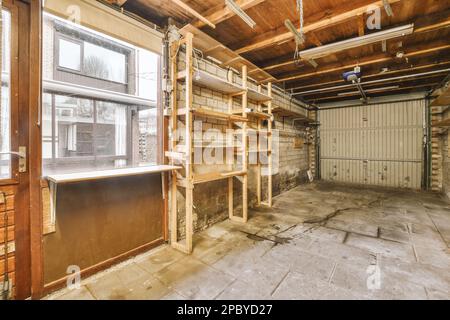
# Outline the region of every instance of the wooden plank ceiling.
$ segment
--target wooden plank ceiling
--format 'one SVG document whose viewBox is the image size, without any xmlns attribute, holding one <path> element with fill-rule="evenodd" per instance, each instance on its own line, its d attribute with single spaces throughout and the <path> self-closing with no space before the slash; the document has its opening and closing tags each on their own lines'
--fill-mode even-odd
<svg viewBox="0 0 450 320">
<path fill-rule="evenodd" d="M 416 31 L 411 35 L 387 41 L 387 49 L 384 53 L 380 43 L 359 47 L 326 56 L 315 61 L 319 64 L 316 68 L 304 61 L 294 64 L 295 41 L 284 25 L 284 20 L 289 19 L 298 27 L 299 19 L 295 0 L 235 0 L 257 24 L 253 30 L 237 16 L 230 12 L 222 0 L 181 0 L 217 26 L 215 29 L 198 20 L 191 14 L 182 9 L 172 0 L 107 0 L 163 27 L 167 24 L 168 18 L 172 18 L 182 25 L 192 23 L 214 38 L 240 54 L 278 79 L 278 85 L 290 90 L 299 98 L 314 104 L 360 98 L 355 87 L 339 87 L 346 84 L 342 78 L 342 73 L 353 69 L 357 65 L 361 66 L 363 74 L 362 83 L 377 80 L 384 80 L 362 86 L 370 97 L 392 94 L 402 94 L 420 91 L 429 91 L 439 86 L 450 73 L 444 69 L 450 69 L 450 0 L 389 0 L 395 16 L 389 17 L 383 8 L 381 18 L 382 30 L 414 23 Z M 382 0 L 304 0 L 304 8 L 306 35 L 306 43 L 299 49 L 304 50 L 356 37 L 374 32 L 366 28 L 367 7 L 371 5 L 382 5 Z M 392 80 L 393 77 L 422 74 L 414 77 Z M 430 70 L 437 73 L 429 74 Z"/>
</svg>

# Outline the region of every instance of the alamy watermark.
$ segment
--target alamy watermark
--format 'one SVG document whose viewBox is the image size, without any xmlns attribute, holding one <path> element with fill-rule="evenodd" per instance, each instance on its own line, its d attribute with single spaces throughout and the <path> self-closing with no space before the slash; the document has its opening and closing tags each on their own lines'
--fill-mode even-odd
<svg viewBox="0 0 450 320">
<path fill-rule="evenodd" d="M 223 130 L 212 128 L 204 130 L 204 121 L 196 120 L 193 124 L 192 147 L 193 156 L 191 165 L 227 165 L 242 164 L 242 154 L 248 152 L 246 164 L 251 165 L 261 164 L 263 166 L 262 171 L 262 175 L 268 175 L 268 167 L 271 163 L 272 170 L 272 174 L 277 174 L 279 169 L 279 151 L 280 147 L 279 130 L 273 130 L 268 133 L 267 128 L 259 130 L 253 129 L 246 130 L 241 128 L 235 129 L 228 128 Z M 187 152 L 186 143 L 186 130 L 183 128 L 179 128 L 173 132 L 172 138 L 177 144 L 174 151 Z M 247 137 L 245 141 L 243 135 Z"/>
</svg>

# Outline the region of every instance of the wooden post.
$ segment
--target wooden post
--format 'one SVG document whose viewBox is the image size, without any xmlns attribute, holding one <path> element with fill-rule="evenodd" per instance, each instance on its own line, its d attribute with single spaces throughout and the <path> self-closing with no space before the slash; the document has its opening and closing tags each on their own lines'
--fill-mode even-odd
<svg viewBox="0 0 450 320">
<path fill-rule="evenodd" d="M 229 216 L 230 220 L 233 219 L 234 215 L 234 199 L 233 201 L 234 193 L 234 177 L 230 177 L 228 180 L 228 204 Z M 233 97 L 231 94 L 228 99 L 228 112 L 229 114 L 233 114 Z M 234 136 L 232 136 L 230 140 L 228 136 L 227 137 L 227 147 L 229 147 L 234 144 Z M 227 154 L 227 161 L 228 159 L 228 152 L 232 152 L 232 156 L 234 161 L 234 149 L 230 149 L 226 148 Z M 228 77 L 228 81 L 232 83 L 232 72 L 233 71 L 229 70 Z M 230 172 L 233 171 L 233 164 L 229 164 L 228 169 Z M 233 129 L 233 123 L 229 121 L 228 126 L 229 129 Z"/>
<path fill-rule="evenodd" d="M 268 158 L 268 200 L 267 202 L 269 207 L 272 207 L 272 175 L 273 167 L 272 169 L 273 164 L 272 147 L 273 140 L 272 131 L 272 119 L 269 119 L 268 124 L 268 150 L 269 148 Z M 268 83 L 268 94 L 270 98 L 272 98 L 272 82 Z M 268 113 L 271 117 L 272 115 L 272 99 L 268 103 Z"/>
<path fill-rule="evenodd" d="M 258 116 L 257 121 L 257 140 L 256 138 L 257 144 L 257 205 L 259 206 L 261 205 L 262 197 L 262 191 L 261 184 L 262 182 L 261 171 L 260 150 L 261 152 L 260 145 L 261 121 L 261 120 Z M 258 102 L 258 112 L 262 112 L 262 104 Z M 258 88 L 258 92 L 262 93 L 261 92 L 261 85 L 259 85 Z"/>
<path fill-rule="evenodd" d="M 177 95 L 178 81 L 177 77 L 178 73 L 177 66 L 178 66 L 177 61 L 178 55 L 174 55 L 171 59 L 171 78 L 173 89 L 171 104 L 171 124 L 170 128 L 172 132 L 171 139 L 171 151 L 175 151 L 177 144 L 175 132 L 177 131 L 177 120 L 178 122 L 177 114 L 178 110 L 177 103 Z M 170 212 L 171 240 L 171 244 L 174 245 L 178 242 L 178 225 L 177 202 L 177 172 L 173 170 L 171 177 L 171 208 Z M 178 43 L 174 43 L 171 52 L 174 53 L 177 51 Z M 174 159 L 170 159 L 171 165 L 174 165 Z"/>
<path fill-rule="evenodd" d="M 247 137 L 247 122 L 244 122 L 242 126 L 242 162 L 242 169 L 245 173 L 243 177 L 242 189 L 243 207 L 243 221 L 245 224 L 248 220 L 248 159 L 247 154 L 248 150 Z M 242 116 L 247 118 L 248 96 L 248 70 L 246 64 L 242 68 L 242 84 L 244 92 L 242 98 Z"/>
<path fill-rule="evenodd" d="M 192 58 L 193 52 L 193 33 L 187 33 L 185 38 L 186 40 L 186 87 L 185 89 L 186 93 L 186 120 L 185 127 L 186 133 L 185 140 L 186 164 L 185 168 L 186 174 L 186 218 L 185 222 L 186 226 L 186 249 L 187 253 L 192 253 L 193 221 L 193 190 L 194 186 L 193 182 L 192 159 L 192 134 L 193 122 L 191 110 L 192 110 L 193 96 L 193 62 Z"/>
</svg>

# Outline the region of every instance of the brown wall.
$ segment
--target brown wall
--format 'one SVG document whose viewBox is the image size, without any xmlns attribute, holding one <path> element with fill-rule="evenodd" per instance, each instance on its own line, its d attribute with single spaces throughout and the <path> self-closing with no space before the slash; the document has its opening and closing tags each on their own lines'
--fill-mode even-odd
<svg viewBox="0 0 450 320">
<path fill-rule="evenodd" d="M 432 127 L 432 191 L 443 191 L 450 199 L 450 151 L 449 147 L 450 131 L 446 128 Z M 432 119 L 432 123 L 446 119 L 450 116 L 450 110 L 446 107 L 431 107 Z"/>
<path fill-rule="evenodd" d="M 56 232 L 44 237 L 44 275 L 46 284 L 56 281 L 66 276 L 66 271 L 69 265 L 76 265 L 84 270 L 143 246 L 163 239 L 163 204 L 161 186 L 161 178 L 160 174 L 115 179 L 58 186 L 58 194 L 56 214 Z"/>
</svg>

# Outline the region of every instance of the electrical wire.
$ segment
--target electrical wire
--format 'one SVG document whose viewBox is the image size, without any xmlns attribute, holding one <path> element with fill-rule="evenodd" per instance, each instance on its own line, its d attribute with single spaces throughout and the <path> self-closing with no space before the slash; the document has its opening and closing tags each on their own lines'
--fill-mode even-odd
<svg viewBox="0 0 450 320">
<path fill-rule="evenodd" d="M 304 15 L 303 0 L 297 0 L 297 11 L 298 11 L 300 15 L 300 20 L 299 18 L 300 24 L 300 34 L 302 39 L 304 39 Z M 296 43 L 296 49 L 294 53 L 294 62 L 296 66 L 300 65 L 301 63 L 300 48 L 300 44 L 297 40 Z"/>
</svg>

